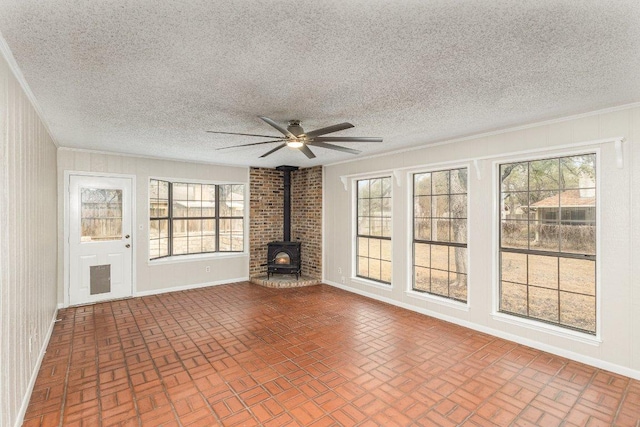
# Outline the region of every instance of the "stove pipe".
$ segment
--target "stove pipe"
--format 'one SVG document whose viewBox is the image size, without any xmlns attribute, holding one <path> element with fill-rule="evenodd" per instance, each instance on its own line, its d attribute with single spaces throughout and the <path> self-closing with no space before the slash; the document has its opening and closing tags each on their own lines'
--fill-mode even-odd
<svg viewBox="0 0 640 427">
<path fill-rule="evenodd" d="M 298 167 L 292 166 L 283 166 L 276 167 L 276 170 L 283 172 L 284 194 L 283 217 L 284 217 L 283 230 L 283 241 L 287 242 L 291 241 L 291 171 L 294 171 L 298 169 Z"/>
</svg>

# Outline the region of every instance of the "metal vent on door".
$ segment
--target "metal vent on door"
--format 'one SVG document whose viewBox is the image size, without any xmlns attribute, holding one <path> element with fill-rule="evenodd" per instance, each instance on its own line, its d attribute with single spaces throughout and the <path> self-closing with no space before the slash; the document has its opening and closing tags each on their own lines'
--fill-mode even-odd
<svg viewBox="0 0 640 427">
<path fill-rule="evenodd" d="M 100 265 L 90 266 L 90 295 L 102 294 L 111 292 L 111 267 L 110 263 L 105 265 Z"/>
</svg>

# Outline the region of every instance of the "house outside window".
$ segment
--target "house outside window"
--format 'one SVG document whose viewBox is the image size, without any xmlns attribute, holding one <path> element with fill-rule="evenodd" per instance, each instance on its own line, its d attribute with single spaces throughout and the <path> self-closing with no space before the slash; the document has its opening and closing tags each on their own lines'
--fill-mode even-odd
<svg viewBox="0 0 640 427">
<path fill-rule="evenodd" d="M 151 179 L 149 188 L 150 216 L 149 238 L 150 250 L 150 259 L 181 255 L 221 252 L 242 252 L 244 248 L 244 184 L 218 184 L 172 182 L 163 180 Z"/>
<path fill-rule="evenodd" d="M 579 155 L 500 164 L 500 292 L 499 311 L 591 334 L 596 334 L 596 181 L 595 154 Z"/>
<path fill-rule="evenodd" d="M 413 174 L 413 290 L 463 302 L 467 300 L 467 168 L 453 169 Z"/>
<path fill-rule="evenodd" d="M 392 181 L 391 177 L 381 177 L 357 180 L 357 211 L 356 276 L 386 284 L 391 284 L 391 197 Z"/>
</svg>

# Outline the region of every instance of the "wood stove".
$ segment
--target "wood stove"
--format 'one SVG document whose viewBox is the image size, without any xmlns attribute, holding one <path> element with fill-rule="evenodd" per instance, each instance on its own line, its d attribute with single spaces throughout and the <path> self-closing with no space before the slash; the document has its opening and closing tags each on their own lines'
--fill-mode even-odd
<svg viewBox="0 0 640 427">
<path fill-rule="evenodd" d="M 267 254 L 267 278 L 269 279 L 271 274 L 296 274 L 296 281 L 301 274 L 301 243 L 299 242 L 281 241 L 283 242 L 272 242 L 268 243 Z"/>
</svg>

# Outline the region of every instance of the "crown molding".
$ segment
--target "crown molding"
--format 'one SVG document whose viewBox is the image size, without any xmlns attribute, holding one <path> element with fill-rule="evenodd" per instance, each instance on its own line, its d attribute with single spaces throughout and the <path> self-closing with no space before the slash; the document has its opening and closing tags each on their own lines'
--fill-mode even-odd
<svg viewBox="0 0 640 427">
<path fill-rule="evenodd" d="M 445 145 L 504 134 L 544 126 L 605 114 L 636 108 L 640 107 L 640 102 L 631 103 L 607 108 L 553 119 L 521 125 L 480 133 L 474 134 L 452 139 L 439 140 L 432 142 L 425 142 L 419 145 L 365 156 L 354 159 L 339 161 L 324 165 L 328 167 L 382 157 L 425 149 Z"/>
</svg>

